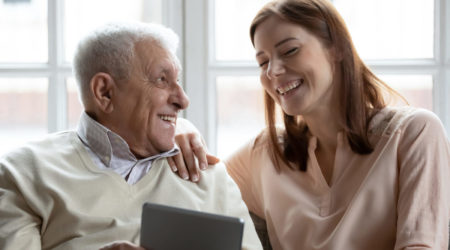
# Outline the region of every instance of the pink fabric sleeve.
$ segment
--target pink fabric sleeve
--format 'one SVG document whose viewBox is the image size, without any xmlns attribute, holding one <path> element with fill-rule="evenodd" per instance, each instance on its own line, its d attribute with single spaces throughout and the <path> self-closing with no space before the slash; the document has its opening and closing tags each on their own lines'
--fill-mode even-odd
<svg viewBox="0 0 450 250">
<path fill-rule="evenodd" d="M 401 130 L 401 134 L 398 151 L 399 181 L 397 214 L 398 213 L 396 244 L 395 249 L 447 249 L 448 245 L 449 207 L 449 184 L 450 146 L 443 127 L 438 118 L 431 112 L 421 110 L 414 114 Z"/>
<path fill-rule="evenodd" d="M 255 213 L 258 217 L 264 218 L 262 207 L 260 200 L 257 195 L 260 191 L 259 185 L 257 179 L 260 174 L 260 169 L 257 169 L 258 163 L 260 159 L 254 155 L 253 147 L 254 145 L 254 140 L 252 140 L 243 146 L 239 149 L 232 155 L 225 160 L 225 165 L 227 166 L 227 170 L 230 175 L 237 184 L 240 190 L 242 197 L 248 208 L 250 212 Z"/>
</svg>

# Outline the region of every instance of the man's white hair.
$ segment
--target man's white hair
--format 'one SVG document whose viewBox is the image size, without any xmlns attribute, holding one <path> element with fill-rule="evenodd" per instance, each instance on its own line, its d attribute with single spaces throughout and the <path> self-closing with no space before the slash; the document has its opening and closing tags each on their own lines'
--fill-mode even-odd
<svg viewBox="0 0 450 250">
<path fill-rule="evenodd" d="M 88 93 L 90 81 L 95 74 L 101 72 L 110 74 L 114 79 L 119 80 L 128 78 L 131 70 L 132 61 L 135 55 L 135 44 L 143 40 L 152 40 L 175 55 L 178 45 L 179 38 L 172 30 L 161 25 L 152 23 L 130 22 L 122 22 L 118 23 L 110 23 L 98 28 L 90 33 L 79 42 L 73 61 L 73 71 L 79 87 L 82 102 L 84 103 Z"/>
</svg>

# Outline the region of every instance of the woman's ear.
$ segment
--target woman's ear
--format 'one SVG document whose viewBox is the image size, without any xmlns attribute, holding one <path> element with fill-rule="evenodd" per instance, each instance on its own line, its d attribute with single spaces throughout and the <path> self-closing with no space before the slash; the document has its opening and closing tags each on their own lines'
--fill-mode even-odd
<svg viewBox="0 0 450 250">
<path fill-rule="evenodd" d="M 116 83 L 112 77 L 112 76 L 106 73 L 100 72 L 92 76 L 90 83 L 90 88 L 93 98 L 93 102 L 98 109 L 105 113 L 110 113 L 115 109 L 112 102 L 112 98 L 114 94 Z"/>
</svg>

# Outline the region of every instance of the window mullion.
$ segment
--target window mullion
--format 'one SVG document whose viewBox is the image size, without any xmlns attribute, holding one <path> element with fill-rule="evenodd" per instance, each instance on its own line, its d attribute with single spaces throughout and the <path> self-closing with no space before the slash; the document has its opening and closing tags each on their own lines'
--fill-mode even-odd
<svg viewBox="0 0 450 250">
<path fill-rule="evenodd" d="M 180 41 L 179 47 L 177 52 L 177 56 L 184 65 L 184 50 L 183 46 L 184 42 L 184 11 L 183 13 L 185 1 L 181 0 L 161 0 L 161 10 L 160 12 L 162 16 L 160 22 L 164 25 L 172 29 L 178 34 Z"/>
<path fill-rule="evenodd" d="M 444 125 L 447 129 L 447 133 L 450 137 L 450 101 L 447 99 L 450 95 L 450 31 L 449 33 L 450 25 L 450 3 L 446 0 L 440 0 L 441 15 L 444 15 L 441 18 L 441 28 L 440 26 L 441 34 L 441 52 L 444 58 L 442 59 L 441 66 L 441 71 L 440 71 L 442 78 L 441 84 L 442 84 L 441 98 L 442 108 L 440 116 Z"/>
<path fill-rule="evenodd" d="M 443 92 L 445 76 L 443 70 L 442 65 L 445 60 L 445 54 L 441 53 L 445 50 L 445 44 L 442 42 L 445 38 L 445 30 L 442 30 L 445 17 L 445 10 L 441 7 L 443 7 L 444 1 L 440 0 L 435 0 L 434 3 L 434 56 L 437 66 L 437 72 L 433 76 L 433 110 L 441 119 L 444 122 L 445 117 L 442 112 L 445 99 L 440 93 Z"/>
<path fill-rule="evenodd" d="M 450 106 L 449 108 L 450 103 L 447 99 L 447 97 L 450 93 L 448 70 L 446 70 L 446 65 L 448 68 L 449 57 L 449 47 L 448 42 L 450 42 L 449 38 L 449 34 L 447 30 L 450 26 L 449 24 L 450 20 L 450 7 L 446 0 L 435 0 L 435 55 L 438 66 L 438 71 L 435 77 L 434 86 L 435 88 L 434 93 L 434 110 L 440 118 L 449 133 L 450 129 L 449 118 Z"/>
<path fill-rule="evenodd" d="M 48 64 L 50 71 L 48 91 L 48 132 L 55 132 L 66 128 L 67 124 L 66 99 L 66 88 L 64 78 L 64 73 L 62 72 L 64 59 L 63 36 L 63 26 L 62 14 L 64 10 L 63 7 L 63 1 L 59 0 L 48 0 L 48 43 L 49 59 Z"/>
<path fill-rule="evenodd" d="M 207 21 L 205 15 L 207 8 L 207 0 L 190 0 L 189 4 L 185 4 L 184 14 L 185 18 L 184 62 L 185 82 L 186 92 L 190 99 L 190 105 L 186 112 L 186 118 L 193 122 L 205 139 L 208 145 L 212 145 L 215 143 L 209 135 L 209 126 L 208 120 L 213 118 L 207 116 L 211 108 L 207 100 L 209 95 L 216 95 L 210 88 L 211 83 L 208 83 L 207 72 L 208 66 L 207 57 L 208 51 L 205 49 L 207 44 Z"/>
<path fill-rule="evenodd" d="M 58 103 L 56 102 L 57 94 L 55 87 L 56 77 L 55 72 L 57 62 L 56 55 L 56 36 L 55 26 L 57 22 L 56 17 L 56 4 L 57 0 L 48 0 L 48 63 L 49 70 L 48 93 L 48 104 L 47 102 L 48 110 L 48 132 L 53 132 L 57 131 L 57 107 Z"/>
</svg>

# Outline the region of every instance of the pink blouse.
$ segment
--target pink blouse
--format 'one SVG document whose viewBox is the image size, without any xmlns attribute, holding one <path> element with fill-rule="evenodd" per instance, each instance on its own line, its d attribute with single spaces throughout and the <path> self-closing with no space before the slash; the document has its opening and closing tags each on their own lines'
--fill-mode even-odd
<svg viewBox="0 0 450 250">
<path fill-rule="evenodd" d="M 339 133 L 333 173 L 330 185 L 327 184 L 315 157 L 316 137 L 311 137 L 309 144 L 308 168 L 306 172 L 294 171 L 284 166 L 278 174 L 269 158 L 267 137 L 262 134 L 239 150 L 225 162 L 230 174 L 239 186 L 244 200 L 251 212 L 266 220 L 269 237 L 274 249 L 294 250 L 303 249 L 373 250 L 396 249 L 447 249 L 448 243 L 450 176 L 450 145 L 441 122 L 434 114 L 428 111 L 408 107 L 404 108 L 385 108 L 374 117 L 369 128 L 369 138 L 374 148 L 373 154 L 365 155 L 353 153 L 343 134 Z"/>
</svg>

